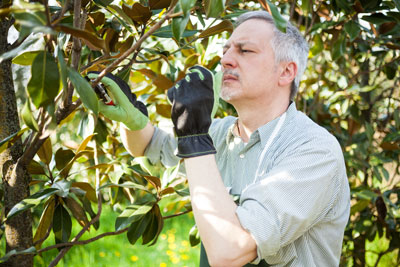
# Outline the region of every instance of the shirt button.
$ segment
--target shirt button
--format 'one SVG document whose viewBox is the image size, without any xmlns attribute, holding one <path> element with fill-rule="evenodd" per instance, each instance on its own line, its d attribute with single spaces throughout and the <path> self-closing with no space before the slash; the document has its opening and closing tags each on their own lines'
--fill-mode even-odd
<svg viewBox="0 0 400 267">
<path fill-rule="evenodd" d="M 244 154 L 240 154 L 239 157 L 243 159 L 245 156 Z"/>
</svg>

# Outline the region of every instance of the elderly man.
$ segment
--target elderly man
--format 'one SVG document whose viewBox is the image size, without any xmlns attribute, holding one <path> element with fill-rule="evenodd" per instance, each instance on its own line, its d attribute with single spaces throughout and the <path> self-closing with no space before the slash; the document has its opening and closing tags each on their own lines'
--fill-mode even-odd
<svg viewBox="0 0 400 267">
<path fill-rule="evenodd" d="M 196 67 L 167 94 L 173 105 L 172 114 L 177 139 L 150 125 L 142 114 L 121 99 L 117 99 L 118 105 L 114 107 L 102 106 L 101 112 L 112 119 L 119 120 L 126 125 L 120 128 L 124 144 L 130 153 L 136 156 L 147 155 L 152 162 L 159 161 L 170 165 L 183 158 L 188 179 L 194 216 L 202 241 L 201 266 L 339 266 L 343 234 L 349 216 L 350 196 L 343 156 L 340 146 L 334 137 L 297 110 L 292 100 L 296 92 L 307 61 L 308 47 L 298 30 L 289 23 L 285 34 L 275 27 L 273 19 L 266 11 L 247 12 L 238 18 L 237 26 L 225 46 L 221 62 L 223 73 L 221 98 L 234 106 L 239 117 L 228 117 L 211 121 L 211 116 L 214 105 L 212 74 L 201 67 Z M 240 195 L 237 205 L 231 195 Z M 113 87 L 110 82 L 105 81 L 106 85 Z"/>
</svg>

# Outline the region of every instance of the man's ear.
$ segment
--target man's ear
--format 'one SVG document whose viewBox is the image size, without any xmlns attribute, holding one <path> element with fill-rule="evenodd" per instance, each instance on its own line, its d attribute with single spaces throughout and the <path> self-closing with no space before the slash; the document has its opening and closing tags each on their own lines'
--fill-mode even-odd
<svg viewBox="0 0 400 267">
<path fill-rule="evenodd" d="M 283 87 L 289 85 L 291 85 L 297 74 L 297 64 L 294 62 L 282 62 L 280 75 L 278 81 L 278 85 Z"/>
</svg>

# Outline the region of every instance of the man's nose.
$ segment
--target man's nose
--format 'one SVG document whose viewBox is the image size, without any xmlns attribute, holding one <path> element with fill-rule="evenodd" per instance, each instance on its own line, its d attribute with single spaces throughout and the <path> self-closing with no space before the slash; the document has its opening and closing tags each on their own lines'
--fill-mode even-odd
<svg viewBox="0 0 400 267">
<path fill-rule="evenodd" d="M 235 68 L 237 65 L 236 59 L 233 52 L 231 48 L 230 48 L 226 50 L 221 60 L 222 67 L 226 69 L 229 68 Z"/>
</svg>

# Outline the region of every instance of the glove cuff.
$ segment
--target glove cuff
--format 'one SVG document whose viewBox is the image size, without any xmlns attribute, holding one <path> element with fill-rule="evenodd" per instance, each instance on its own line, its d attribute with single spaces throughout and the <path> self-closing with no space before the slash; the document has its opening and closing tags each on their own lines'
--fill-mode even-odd
<svg viewBox="0 0 400 267">
<path fill-rule="evenodd" d="M 194 135 L 178 137 L 178 145 L 177 143 L 178 151 L 177 156 L 183 158 L 188 158 L 205 155 L 210 154 L 217 154 L 211 138 L 209 134 L 197 134 L 199 135 Z"/>
</svg>

